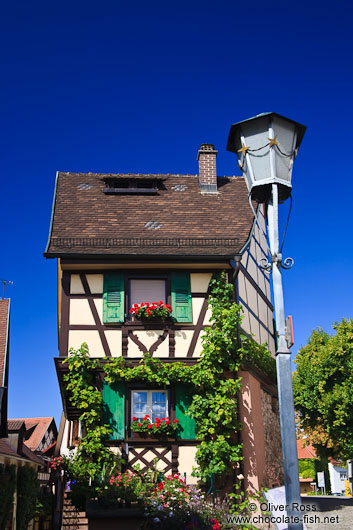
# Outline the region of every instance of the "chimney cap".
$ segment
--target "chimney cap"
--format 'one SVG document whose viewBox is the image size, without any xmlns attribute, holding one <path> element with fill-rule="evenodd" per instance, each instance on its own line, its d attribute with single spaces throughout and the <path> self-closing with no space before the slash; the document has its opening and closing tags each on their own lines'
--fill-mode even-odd
<svg viewBox="0 0 353 530">
<path fill-rule="evenodd" d="M 198 152 L 197 160 L 199 160 L 200 153 L 209 153 L 216 154 L 217 156 L 218 150 L 215 150 L 214 145 L 215 144 L 204 143 L 203 145 L 202 143 Z"/>
</svg>

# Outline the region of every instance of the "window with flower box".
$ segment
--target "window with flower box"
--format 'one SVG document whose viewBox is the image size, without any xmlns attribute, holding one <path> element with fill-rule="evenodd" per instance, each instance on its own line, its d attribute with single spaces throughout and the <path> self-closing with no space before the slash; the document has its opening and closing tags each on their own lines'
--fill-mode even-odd
<svg viewBox="0 0 353 530">
<path fill-rule="evenodd" d="M 133 390 L 131 393 L 131 418 L 143 419 L 147 414 L 150 418 L 151 422 L 155 421 L 156 417 L 161 418 L 169 417 L 168 408 L 168 392 L 160 390 Z"/>
<path fill-rule="evenodd" d="M 190 273 L 185 271 L 177 271 L 167 274 L 163 277 L 147 277 L 145 278 L 128 276 L 122 271 L 110 271 L 104 274 L 103 295 L 103 323 L 108 324 L 123 323 L 130 315 L 129 310 L 135 304 L 158 302 L 166 303 L 170 295 L 172 310 L 171 316 L 176 323 L 192 323 L 192 302 L 190 284 Z M 125 295 L 128 288 L 128 296 Z"/>
<path fill-rule="evenodd" d="M 148 414 L 150 422 L 154 423 L 157 419 L 168 418 L 172 415 L 173 419 L 171 422 L 174 422 L 174 417 L 171 413 L 170 409 L 175 407 L 175 417 L 179 425 L 178 438 L 186 440 L 192 440 L 196 437 L 195 433 L 196 427 L 195 420 L 187 414 L 188 409 L 192 401 L 192 387 L 183 383 L 177 383 L 171 388 L 167 390 L 152 390 L 144 388 L 128 388 L 124 382 L 109 383 L 104 381 L 102 390 L 103 406 L 103 423 L 108 425 L 112 428 L 111 440 L 122 440 L 126 438 L 134 417 L 142 421 Z M 130 411 L 128 416 L 124 415 L 126 410 Z M 127 420 L 128 426 L 124 421 Z"/>
</svg>

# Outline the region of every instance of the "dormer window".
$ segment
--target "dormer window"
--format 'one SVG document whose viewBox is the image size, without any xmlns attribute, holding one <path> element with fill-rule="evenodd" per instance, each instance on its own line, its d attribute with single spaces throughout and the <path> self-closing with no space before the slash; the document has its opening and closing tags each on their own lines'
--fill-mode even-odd
<svg viewBox="0 0 353 530">
<path fill-rule="evenodd" d="M 106 185 L 106 187 L 102 190 L 106 194 L 157 194 L 160 188 L 158 179 L 150 178 L 152 179 L 144 178 L 116 178 L 113 177 L 109 178 L 105 178 L 103 179 Z"/>
</svg>

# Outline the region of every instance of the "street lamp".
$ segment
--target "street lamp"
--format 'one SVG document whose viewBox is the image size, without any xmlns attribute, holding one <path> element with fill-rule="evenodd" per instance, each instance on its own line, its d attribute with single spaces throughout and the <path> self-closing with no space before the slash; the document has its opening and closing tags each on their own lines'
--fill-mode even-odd
<svg viewBox="0 0 353 530">
<path fill-rule="evenodd" d="M 286 339 L 286 329 L 281 268 L 290 268 L 294 262 L 288 257 L 282 264 L 282 256 L 279 247 L 278 204 L 285 201 L 291 194 L 291 176 L 293 163 L 306 129 L 303 125 L 274 113 L 263 113 L 247 120 L 232 125 L 229 134 L 227 149 L 237 154 L 239 165 L 246 179 L 250 199 L 267 205 L 267 222 L 271 261 L 259 265 L 272 273 L 277 335 L 277 344 L 276 359 L 282 446 L 287 513 L 292 522 L 287 526 L 291 530 L 302 530 L 301 513 L 297 506 L 300 506 L 300 493 L 293 395 L 290 351 Z"/>
</svg>

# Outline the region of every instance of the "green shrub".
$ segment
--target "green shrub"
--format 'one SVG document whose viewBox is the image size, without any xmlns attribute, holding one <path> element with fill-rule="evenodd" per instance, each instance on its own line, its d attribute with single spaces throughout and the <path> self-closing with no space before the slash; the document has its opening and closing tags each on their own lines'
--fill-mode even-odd
<svg viewBox="0 0 353 530">
<path fill-rule="evenodd" d="M 35 515 L 36 513 L 37 501 L 39 493 L 37 474 L 33 468 L 26 465 L 17 469 L 17 510 L 16 514 L 17 530 L 27 530 L 28 525 Z"/>
<path fill-rule="evenodd" d="M 0 464 L 0 530 L 5 530 L 11 511 L 13 505 L 13 501 L 14 493 L 16 485 L 16 469 L 15 465 L 6 465 Z"/>
</svg>

